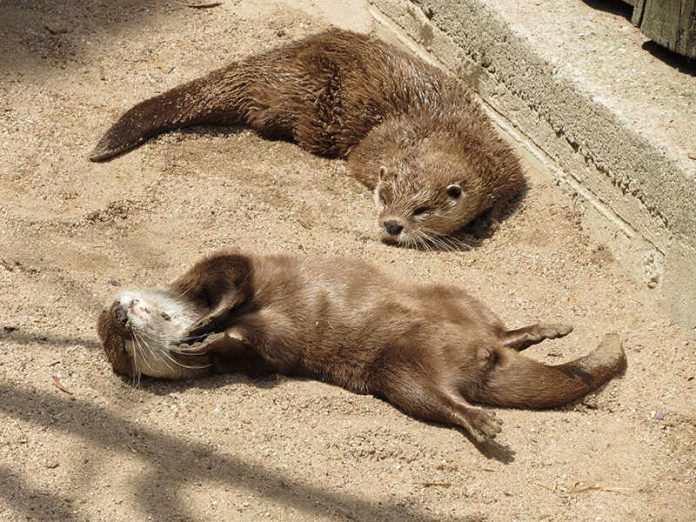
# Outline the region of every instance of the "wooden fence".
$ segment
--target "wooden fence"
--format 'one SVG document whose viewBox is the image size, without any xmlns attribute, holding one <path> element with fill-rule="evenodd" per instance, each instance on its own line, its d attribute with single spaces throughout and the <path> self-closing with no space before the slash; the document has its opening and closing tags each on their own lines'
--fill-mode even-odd
<svg viewBox="0 0 696 522">
<path fill-rule="evenodd" d="M 696 0 L 622 0 L 634 7 L 632 19 L 632 23 L 641 29 L 643 34 L 658 44 L 663 46 L 676 53 L 692 58 L 696 58 Z"/>
</svg>

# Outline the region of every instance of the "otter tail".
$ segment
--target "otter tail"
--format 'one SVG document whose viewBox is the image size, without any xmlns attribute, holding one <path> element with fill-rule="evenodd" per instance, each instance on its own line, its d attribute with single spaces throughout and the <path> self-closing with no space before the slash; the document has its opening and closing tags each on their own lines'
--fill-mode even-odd
<svg viewBox="0 0 696 522">
<path fill-rule="evenodd" d="M 162 94 L 141 102 L 122 115 L 117 122 L 110 127 L 90 154 L 90 160 L 97 162 L 104 161 L 136 147 L 150 138 L 166 131 L 198 124 L 234 124 L 241 121 L 239 85 L 231 80 L 234 75 L 228 67 L 174 88 Z"/>
<path fill-rule="evenodd" d="M 563 405 L 574 401 L 600 386 L 618 374 L 625 368 L 626 362 L 625 356 L 618 334 L 607 334 L 597 349 L 585 356 L 565 364 L 555 366 L 545 365 L 525 357 L 513 350 L 505 348 L 497 351 L 498 358 L 478 396 L 480 402 L 494 405 L 535 409 L 549 408 Z"/>
</svg>

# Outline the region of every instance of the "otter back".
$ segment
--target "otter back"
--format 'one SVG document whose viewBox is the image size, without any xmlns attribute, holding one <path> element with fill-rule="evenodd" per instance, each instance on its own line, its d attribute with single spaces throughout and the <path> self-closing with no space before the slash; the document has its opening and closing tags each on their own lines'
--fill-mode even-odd
<svg viewBox="0 0 696 522">
<path fill-rule="evenodd" d="M 378 195 L 376 200 L 380 209 L 378 224 L 384 239 L 411 246 L 428 237 L 450 234 L 486 210 L 500 207 L 519 192 L 525 182 L 515 153 L 497 136 L 486 116 L 463 85 L 440 70 L 407 53 L 370 36 L 332 29 L 232 64 L 140 103 L 125 113 L 102 137 L 89 158 L 102 162 L 135 147 L 150 138 L 165 131 L 197 124 L 227 125 L 244 123 L 263 135 L 293 140 L 314 154 L 349 158 L 349 172 Z"/>
</svg>

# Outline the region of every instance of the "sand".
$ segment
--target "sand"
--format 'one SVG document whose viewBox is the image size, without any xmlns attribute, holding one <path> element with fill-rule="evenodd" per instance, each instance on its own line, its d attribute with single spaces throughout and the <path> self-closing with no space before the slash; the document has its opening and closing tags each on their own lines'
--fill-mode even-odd
<svg viewBox="0 0 696 522">
<path fill-rule="evenodd" d="M 111 2 L 0 2 L 0 389 L 0 520 L 163 520 L 522 520 L 692 520 L 696 509 L 696 361 L 693 342 L 663 313 L 656 291 L 631 281 L 600 245 L 590 242 L 582 229 L 572 200 L 532 163 L 526 163 L 531 188 L 520 208 L 492 237 L 470 251 L 428 252 L 390 247 L 378 242 L 370 193 L 347 175 L 345 162 L 314 157 L 291 143 L 266 141 L 248 130 L 199 128 L 165 135 L 107 164 L 92 164 L 85 159 L 100 135 L 122 111 L 138 101 L 244 55 L 295 39 L 327 26 L 327 17 L 272 3 L 241 1 L 206 9 L 185 8 L 184 3 L 122 0 Z M 574 405 L 547 412 L 496 409 L 505 426 L 495 444 L 478 449 L 461 432 L 412 420 L 380 400 L 312 381 L 279 377 L 256 380 L 235 374 L 179 383 L 143 381 L 138 389 L 113 374 L 102 354 L 94 328 L 97 313 L 119 289 L 163 284 L 203 254 L 229 245 L 257 252 L 347 255 L 372 261 L 399 279 L 458 284 L 484 300 L 513 328 L 541 320 L 573 324 L 573 334 L 529 349 L 528 356 L 558 364 L 591 351 L 610 330 L 619 333 L 629 359 L 627 373 Z"/>
</svg>

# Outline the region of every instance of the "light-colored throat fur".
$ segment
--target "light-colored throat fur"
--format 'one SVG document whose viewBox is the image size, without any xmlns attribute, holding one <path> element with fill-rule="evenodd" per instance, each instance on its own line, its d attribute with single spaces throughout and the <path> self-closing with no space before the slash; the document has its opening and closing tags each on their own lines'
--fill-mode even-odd
<svg viewBox="0 0 696 522">
<path fill-rule="evenodd" d="M 193 365 L 184 363 L 175 355 L 179 352 L 178 345 L 187 330 L 199 317 L 201 313 L 187 303 L 164 290 L 151 289 L 139 291 L 125 291 L 117 299 L 127 312 L 127 323 L 132 333 L 132 339 L 126 341 L 125 346 L 133 362 L 134 374 L 136 378 L 143 374 L 151 377 L 168 378 L 176 377 L 186 369 L 206 368 L 207 364 Z"/>
</svg>

